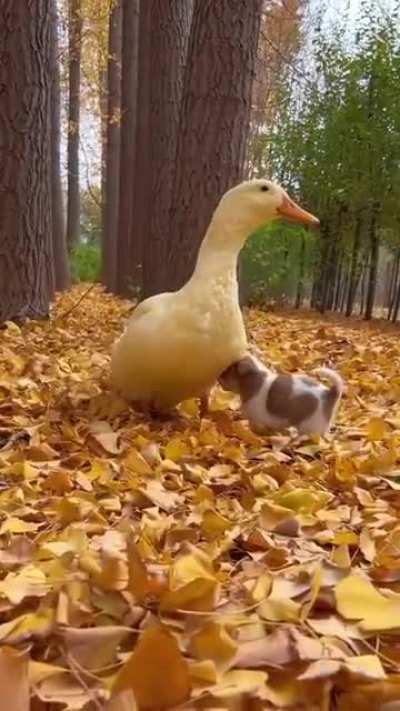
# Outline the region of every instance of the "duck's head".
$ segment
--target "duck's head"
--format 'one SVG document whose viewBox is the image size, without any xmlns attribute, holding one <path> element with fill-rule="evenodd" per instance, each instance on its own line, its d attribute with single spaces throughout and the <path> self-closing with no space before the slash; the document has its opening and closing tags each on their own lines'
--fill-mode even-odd
<svg viewBox="0 0 400 711">
<path fill-rule="evenodd" d="M 317 227 L 320 221 L 310 213 L 304 210 L 291 199 L 283 188 L 274 182 L 264 179 L 255 179 L 249 181 L 245 181 L 226 192 L 220 202 L 216 212 L 217 216 L 248 236 L 252 232 L 263 225 L 275 219 L 284 218 L 304 225 Z"/>
</svg>

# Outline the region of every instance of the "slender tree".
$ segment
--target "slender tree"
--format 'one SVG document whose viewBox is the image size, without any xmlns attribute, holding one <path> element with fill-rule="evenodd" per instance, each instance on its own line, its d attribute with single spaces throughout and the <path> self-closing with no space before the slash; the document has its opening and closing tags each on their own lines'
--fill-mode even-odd
<svg viewBox="0 0 400 711">
<path fill-rule="evenodd" d="M 122 38 L 122 6 L 120 0 L 116 0 L 111 10 L 109 26 L 108 83 L 107 129 L 105 164 L 102 169 L 105 170 L 105 189 L 103 197 L 102 214 L 102 234 L 103 282 L 110 291 L 115 290 L 116 284 L 117 254 L 117 237 L 119 210 L 120 149 L 120 121 L 121 99 L 121 60 Z"/>
<path fill-rule="evenodd" d="M 250 116 L 252 85 L 260 24 L 262 4 L 261 0 L 250 0 L 234 3 L 229 0 L 195 0 L 184 82 L 172 200 L 171 204 L 167 264 L 168 289 L 178 289 L 191 275 L 200 241 L 220 196 L 226 189 L 239 181 L 243 176 Z"/>
<path fill-rule="evenodd" d="M 0 125 L 2 164 L 0 175 L 1 213 L 0 228 L 0 322 L 44 317 L 48 314 L 49 304 L 53 289 L 51 202 L 51 124 L 50 120 L 51 66 L 51 8 L 48 0 L 36 0 L 35 4 L 22 0 L 6 0 L 0 4 L 0 24 L 2 28 L 0 36 L 0 84 L 2 88 L 2 98 L 0 102 Z"/>
<path fill-rule="evenodd" d="M 68 0 L 69 18 L 68 30 L 69 34 L 69 99 L 68 122 L 68 187 L 67 210 L 67 238 L 68 248 L 72 249 L 79 239 L 80 229 L 80 182 L 79 159 L 80 123 L 80 94 L 81 60 L 82 23 L 81 6 L 81 0 Z"/>
<path fill-rule="evenodd" d="M 121 96 L 120 174 L 119 187 L 119 211 L 117 249 L 116 280 L 116 292 L 129 297 L 131 284 L 138 284 L 139 274 L 134 270 L 141 261 L 141 239 L 137 236 L 135 243 L 131 242 L 132 228 L 132 214 L 133 190 L 135 171 L 136 126 L 137 118 L 138 60 L 139 30 L 139 0 L 122 0 L 122 23 Z"/>
<path fill-rule="evenodd" d="M 61 131 L 60 100 L 60 68 L 58 44 L 58 18 L 56 0 L 52 0 L 51 8 L 52 12 L 51 33 L 51 188 L 52 236 L 54 259 L 55 287 L 58 291 L 68 288 L 70 282 L 66 238 L 60 158 L 60 135 Z"/>
</svg>

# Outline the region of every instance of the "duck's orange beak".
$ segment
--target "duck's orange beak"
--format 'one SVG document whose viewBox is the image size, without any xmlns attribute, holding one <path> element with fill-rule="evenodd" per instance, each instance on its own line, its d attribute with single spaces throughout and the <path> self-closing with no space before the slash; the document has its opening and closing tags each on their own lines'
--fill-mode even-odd
<svg viewBox="0 0 400 711">
<path fill-rule="evenodd" d="M 289 196 L 285 195 L 281 204 L 277 211 L 280 217 L 281 217 L 307 225 L 316 227 L 320 225 L 319 219 L 310 213 L 304 210 L 293 201 Z"/>
</svg>

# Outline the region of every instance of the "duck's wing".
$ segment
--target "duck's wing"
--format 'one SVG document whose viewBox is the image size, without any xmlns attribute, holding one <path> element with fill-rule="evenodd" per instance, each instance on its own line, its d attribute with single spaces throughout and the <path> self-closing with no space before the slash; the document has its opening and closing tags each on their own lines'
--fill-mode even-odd
<svg viewBox="0 0 400 711">
<path fill-rule="evenodd" d="M 170 296 L 170 292 L 166 292 L 148 298 L 138 304 L 133 311 L 130 316 L 128 321 L 129 325 L 134 322 L 141 317 L 150 313 L 154 310 L 164 305 L 166 298 Z"/>
</svg>

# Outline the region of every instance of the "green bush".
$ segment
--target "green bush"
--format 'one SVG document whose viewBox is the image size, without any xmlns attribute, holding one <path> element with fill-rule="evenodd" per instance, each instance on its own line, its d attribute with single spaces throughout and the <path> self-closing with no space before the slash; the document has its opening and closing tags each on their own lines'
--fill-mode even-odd
<svg viewBox="0 0 400 711">
<path fill-rule="evenodd" d="M 101 263 L 101 256 L 100 247 L 97 242 L 86 243 L 82 242 L 72 251 L 70 258 L 71 273 L 73 281 L 92 282 L 99 281 L 100 277 Z"/>
</svg>

